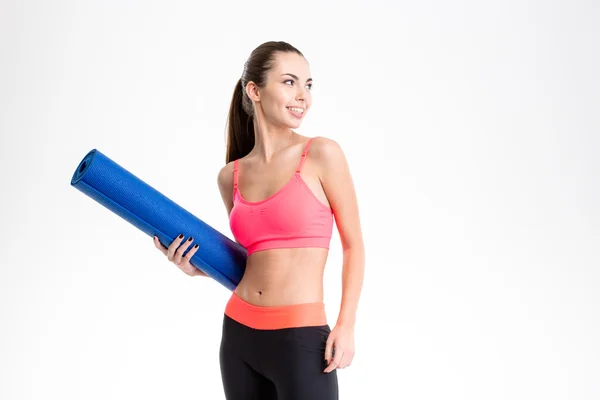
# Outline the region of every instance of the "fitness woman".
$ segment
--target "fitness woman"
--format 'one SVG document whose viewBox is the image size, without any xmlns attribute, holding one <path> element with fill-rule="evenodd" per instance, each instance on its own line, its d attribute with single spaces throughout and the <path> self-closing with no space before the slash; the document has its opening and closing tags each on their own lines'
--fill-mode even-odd
<svg viewBox="0 0 600 400">
<path fill-rule="evenodd" d="M 218 187 L 228 214 L 231 230 L 235 240 L 247 249 L 248 256 L 244 275 L 225 307 L 220 350 L 220 363 L 223 387 L 227 400 L 330 400 L 339 399 L 337 369 L 349 366 L 353 360 L 356 312 L 364 276 L 364 249 L 355 190 L 344 154 L 337 142 L 322 136 L 309 138 L 295 133 L 312 104 L 309 64 L 299 50 L 285 42 L 266 42 L 255 49 L 246 61 L 242 75 L 235 87 L 228 117 L 228 135 L 225 166 L 218 173 Z M 328 325 L 323 300 L 323 276 L 329 248 L 334 216 L 343 247 L 342 297 L 338 318 L 333 329 Z M 190 276 L 208 276 L 188 262 L 199 247 L 196 243 L 184 258 L 183 253 L 193 244 L 193 237 L 181 244 L 181 234 L 167 249 L 155 238 L 155 244 L 169 259 Z"/>
</svg>

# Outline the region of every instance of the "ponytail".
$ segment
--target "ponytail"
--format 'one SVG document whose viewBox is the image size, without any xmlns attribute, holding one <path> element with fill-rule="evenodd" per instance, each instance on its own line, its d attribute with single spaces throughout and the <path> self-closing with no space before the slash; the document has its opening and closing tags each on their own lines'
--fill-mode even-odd
<svg viewBox="0 0 600 400">
<path fill-rule="evenodd" d="M 293 52 L 303 57 L 300 51 L 288 43 L 281 41 L 270 41 L 262 44 L 252 51 L 244 66 L 244 70 L 234 89 L 228 116 L 227 127 L 226 164 L 246 156 L 255 146 L 255 137 L 253 115 L 253 105 L 251 100 L 247 95 L 245 89 L 248 82 L 253 82 L 257 87 L 262 88 L 266 85 L 266 80 L 268 72 L 273 66 L 275 62 L 275 53 Z"/>
<path fill-rule="evenodd" d="M 254 134 L 254 128 L 253 119 L 246 110 L 244 106 L 244 90 L 241 77 L 235 86 L 230 106 L 228 117 L 226 163 L 230 162 L 243 157 L 249 153 L 254 146 L 255 139 Z M 250 107 L 251 105 L 250 99 L 246 99 Z"/>
</svg>

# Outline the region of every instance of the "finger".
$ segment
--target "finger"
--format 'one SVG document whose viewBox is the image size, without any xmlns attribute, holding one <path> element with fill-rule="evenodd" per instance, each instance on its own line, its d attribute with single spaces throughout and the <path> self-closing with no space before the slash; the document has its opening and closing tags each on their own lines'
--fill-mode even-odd
<svg viewBox="0 0 600 400">
<path fill-rule="evenodd" d="M 177 249 L 177 250 L 173 258 L 173 262 L 177 263 L 175 264 L 180 264 L 182 260 L 183 254 L 189 247 L 192 243 L 194 238 L 190 237 Z"/>
<path fill-rule="evenodd" d="M 348 367 L 351 365 L 352 365 L 352 361 L 354 360 L 354 351 L 349 351 L 351 352 L 344 352 L 344 365 L 345 363 L 347 368 Z"/>
<path fill-rule="evenodd" d="M 343 357 L 338 368 L 345 368 L 351 365 L 353 359 L 353 355 L 352 353 L 348 351 L 344 351 L 343 353 Z"/>
<path fill-rule="evenodd" d="M 332 359 L 332 351 L 334 342 L 333 339 L 332 339 L 328 339 L 326 343 L 325 358 L 326 361 L 328 366 Z M 331 334 L 330 337 L 331 338 Z"/>
<path fill-rule="evenodd" d="M 167 257 L 169 261 L 173 261 L 173 257 L 177 248 L 181 242 L 184 236 L 185 235 L 181 234 L 179 236 L 175 238 L 171 244 L 169 246 L 167 252 Z"/>
<path fill-rule="evenodd" d="M 188 252 L 183 258 L 183 261 L 189 261 L 197 251 L 199 247 L 199 245 L 197 242 Z"/>
<path fill-rule="evenodd" d="M 158 237 L 154 236 L 154 239 L 153 239 L 155 247 L 159 249 L 162 253 L 166 255 L 167 253 L 167 248 L 162 245 L 159 240 Z"/>
<path fill-rule="evenodd" d="M 338 368 L 343 357 L 343 353 L 340 349 L 336 349 L 334 357 L 332 361 L 329 365 L 323 372 L 328 373 L 334 370 L 334 369 Z"/>
</svg>

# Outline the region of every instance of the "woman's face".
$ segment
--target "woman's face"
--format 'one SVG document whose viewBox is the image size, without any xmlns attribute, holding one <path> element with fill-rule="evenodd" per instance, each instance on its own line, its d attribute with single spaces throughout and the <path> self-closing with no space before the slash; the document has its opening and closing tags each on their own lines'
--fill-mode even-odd
<svg viewBox="0 0 600 400">
<path fill-rule="evenodd" d="M 280 127 L 298 128 L 312 104 L 311 90 L 312 84 L 308 62 L 301 56 L 292 52 L 277 53 L 274 65 L 268 73 L 265 87 L 258 89 L 260 99 L 255 104 L 256 108 L 260 108 L 263 115 L 270 124 Z"/>
</svg>

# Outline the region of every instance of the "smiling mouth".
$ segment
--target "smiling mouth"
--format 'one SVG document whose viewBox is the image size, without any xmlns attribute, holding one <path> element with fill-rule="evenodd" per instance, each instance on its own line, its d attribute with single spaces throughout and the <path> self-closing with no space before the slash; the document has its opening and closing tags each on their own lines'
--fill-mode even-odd
<svg viewBox="0 0 600 400">
<path fill-rule="evenodd" d="M 292 114 L 298 117 L 302 117 L 304 113 L 304 109 L 303 108 L 293 107 L 286 107 Z"/>
</svg>

